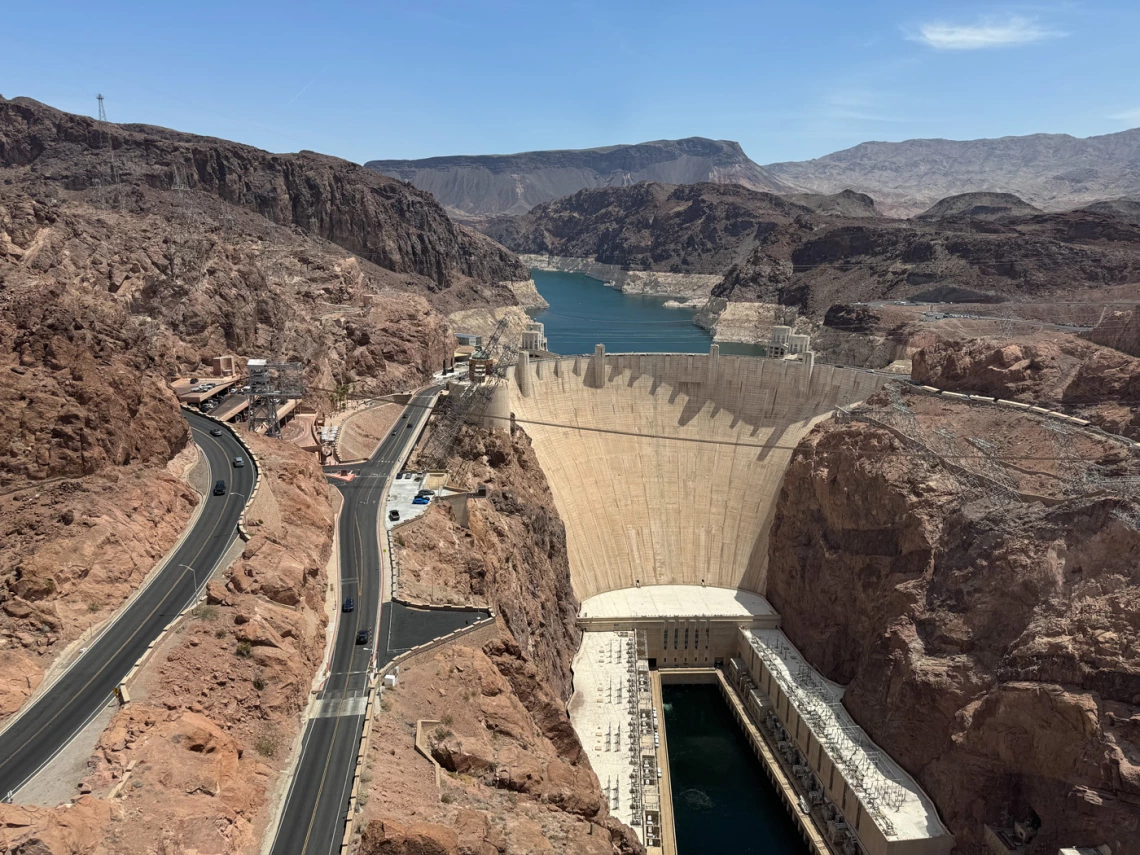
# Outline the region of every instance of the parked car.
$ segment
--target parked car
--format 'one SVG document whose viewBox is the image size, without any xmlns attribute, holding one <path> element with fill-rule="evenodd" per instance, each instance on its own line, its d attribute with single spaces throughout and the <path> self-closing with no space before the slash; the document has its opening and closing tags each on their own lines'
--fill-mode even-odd
<svg viewBox="0 0 1140 855">
<path fill-rule="evenodd" d="M 430 497 L 436 495 L 436 491 L 429 489 L 421 489 L 416 495 L 422 497 L 426 496 Z"/>
<path fill-rule="evenodd" d="M 220 427 L 215 427 L 210 430 L 210 435 L 215 437 L 219 437 L 223 435 L 223 431 Z"/>
<path fill-rule="evenodd" d="M 428 497 L 418 496 L 412 499 L 412 505 L 426 505 L 430 504 L 430 500 Z"/>
<path fill-rule="evenodd" d="M 224 480 L 217 480 L 212 491 L 215 496 L 221 496 L 226 494 L 226 484 Z"/>
<path fill-rule="evenodd" d="M 393 509 L 389 511 L 388 517 L 389 521 L 395 522 L 400 520 L 400 513 L 398 509 Z"/>
<path fill-rule="evenodd" d="M 366 629 L 362 629 L 357 633 L 356 640 L 356 644 L 368 644 L 370 637 L 370 630 Z"/>
<path fill-rule="evenodd" d="M 232 464 L 234 468 L 240 468 L 244 467 L 244 459 L 240 456 L 238 456 L 233 459 L 233 464 Z"/>
<path fill-rule="evenodd" d="M 350 612 L 354 611 L 355 604 L 353 598 L 349 597 L 344 600 L 342 608 L 342 612 Z"/>
</svg>

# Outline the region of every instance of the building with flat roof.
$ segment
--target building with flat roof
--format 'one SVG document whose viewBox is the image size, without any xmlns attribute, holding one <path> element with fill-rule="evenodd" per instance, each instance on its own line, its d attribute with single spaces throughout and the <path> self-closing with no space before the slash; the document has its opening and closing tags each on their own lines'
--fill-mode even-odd
<svg viewBox="0 0 1140 855">
<path fill-rule="evenodd" d="M 763 724 L 826 825 L 828 838 L 845 852 L 873 855 L 947 855 L 954 846 L 953 837 L 939 818 L 936 807 L 914 779 L 872 741 L 852 719 L 842 703 L 843 687 L 827 680 L 807 662 L 780 629 L 740 629 L 740 655 L 748 680 L 737 686 L 745 694 L 755 686 L 770 702 Z"/>
</svg>

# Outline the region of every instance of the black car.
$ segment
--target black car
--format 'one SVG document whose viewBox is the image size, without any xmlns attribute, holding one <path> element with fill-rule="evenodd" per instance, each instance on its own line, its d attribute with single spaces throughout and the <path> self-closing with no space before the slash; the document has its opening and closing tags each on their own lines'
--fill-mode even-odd
<svg viewBox="0 0 1140 855">
<path fill-rule="evenodd" d="M 389 511 L 388 518 L 389 520 L 394 522 L 400 520 L 400 513 L 398 509 L 393 509 Z"/>
<path fill-rule="evenodd" d="M 223 435 L 222 429 L 218 427 L 215 427 L 210 430 L 210 435 L 215 437 L 219 437 Z"/>
<path fill-rule="evenodd" d="M 409 422 L 409 423 L 406 427 L 406 429 L 411 429 L 413 428 L 413 424 Z"/>
<path fill-rule="evenodd" d="M 342 612 L 350 612 L 354 611 L 355 604 L 353 598 L 349 597 L 344 600 L 342 608 Z"/>
<path fill-rule="evenodd" d="M 213 490 L 213 494 L 216 496 L 221 496 L 226 494 L 226 484 L 224 480 L 218 480 L 215 484 Z"/>
<path fill-rule="evenodd" d="M 367 629 L 363 629 L 358 632 L 356 638 L 356 644 L 368 644 L 370 637 L 370 631 Z"/>
</svg>

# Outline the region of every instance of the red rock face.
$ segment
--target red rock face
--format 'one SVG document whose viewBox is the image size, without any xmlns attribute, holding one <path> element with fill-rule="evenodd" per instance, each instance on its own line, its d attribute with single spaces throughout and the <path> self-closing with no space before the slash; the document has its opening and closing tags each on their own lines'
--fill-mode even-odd
<svg viewBox="0 0 1140 855">
<path fill-rule="evenodd" d="M 963 851 L 981 851 L 984 823 L 1000 824 L 1003 810 L 1022 818 L 1032 809 L 1044 821 L 1033 853 L 1053 853 L 1061 845 L 1111 844 L 1114 853 L 1140 853 L 1140 534 L 1121 514 L 1136 514 L 1138 502 L 1093 489 L 1062 489 L 1084 477 L 1065 463 L 995 463 L 987 470 L 993 478 L 1009 472 L 1014 488 L 1064 499 L 1051 507 L 971 485 L 934 458 L 910 455 L 892 434 L 867 423 L 822 424 L 802 442 L 788 471 L 772 532 L 767 592 L 794 643 L 827 676 L 848 685 L 844 701 L 854 718 L 928 790 Z M 915 422 L 929 437 L 939 428 L 999 444 L 1008 435 L 1008 454 L 1040 454 L 1053 440 L 1028 419 L 1018 432 L 983 409 L 909 396 Z M 1101 440 L 1078 438 L 1080 465 L 1125 474 L 1136 467 Z"/>
<path fill-rule="evenodd" d="M 487 238 L 453 223 L 429 194 L 355 164 L 310 152 L 274 155 L 242 144 L 149 126 L 98 125 L 91 118 L 61 112 L 27 98 L 0 99 L 0 168 L 19 170 L 23 183 L 82 191 L 108 181 L 108 145 L 114 146 L 117 168 L 133 208 L 134 187 L 168 190 L 178 177 L 190 190 L 205 193 L 263 216 L 274 223 L 294 226 L 315 237 L 328 240 L 392 272 L 422 276 L 431 281 L 436 291 L 453 290 L 456 302 L 484 302 L 469 286 L 472 280 L 486 284 L 530 278 L 516 256 Z M 499 304 L 514 304 L 506 288 Z"/>
<path fill-rule="evenodd" d="M 916 352 L 912 362 L 912 378 L 917 382 L 948 390 L 988 395 L 1062 410 L 1087 419 L 1109 431 L 1134 438 L 1140 437 L 1140 359 L 1062 333 L 1016 340 L 976 339 L 937 342 Z"/>
</svg>

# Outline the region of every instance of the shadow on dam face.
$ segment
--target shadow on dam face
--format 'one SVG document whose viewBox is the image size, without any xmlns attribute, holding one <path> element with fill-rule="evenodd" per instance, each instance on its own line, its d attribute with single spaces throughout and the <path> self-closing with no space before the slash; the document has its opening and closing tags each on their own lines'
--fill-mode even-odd
<svg viewBox="0 0 1140 855">
<path fill-rule="evenodd" d="M 890 378 L 851 369 L 753 357 L 682 354 L 596 354 L 590 357 L 571 357 L 520 364 L 510 388 L 510 409 L 530 436 L 566 528 L 573 589 L 580 601 L 605 591 L 642 585 L 694 584 L 765 592 L 768 532 L 791 451 L 813 425 L 839 407 L 862 401 Z"/>
</svg>

